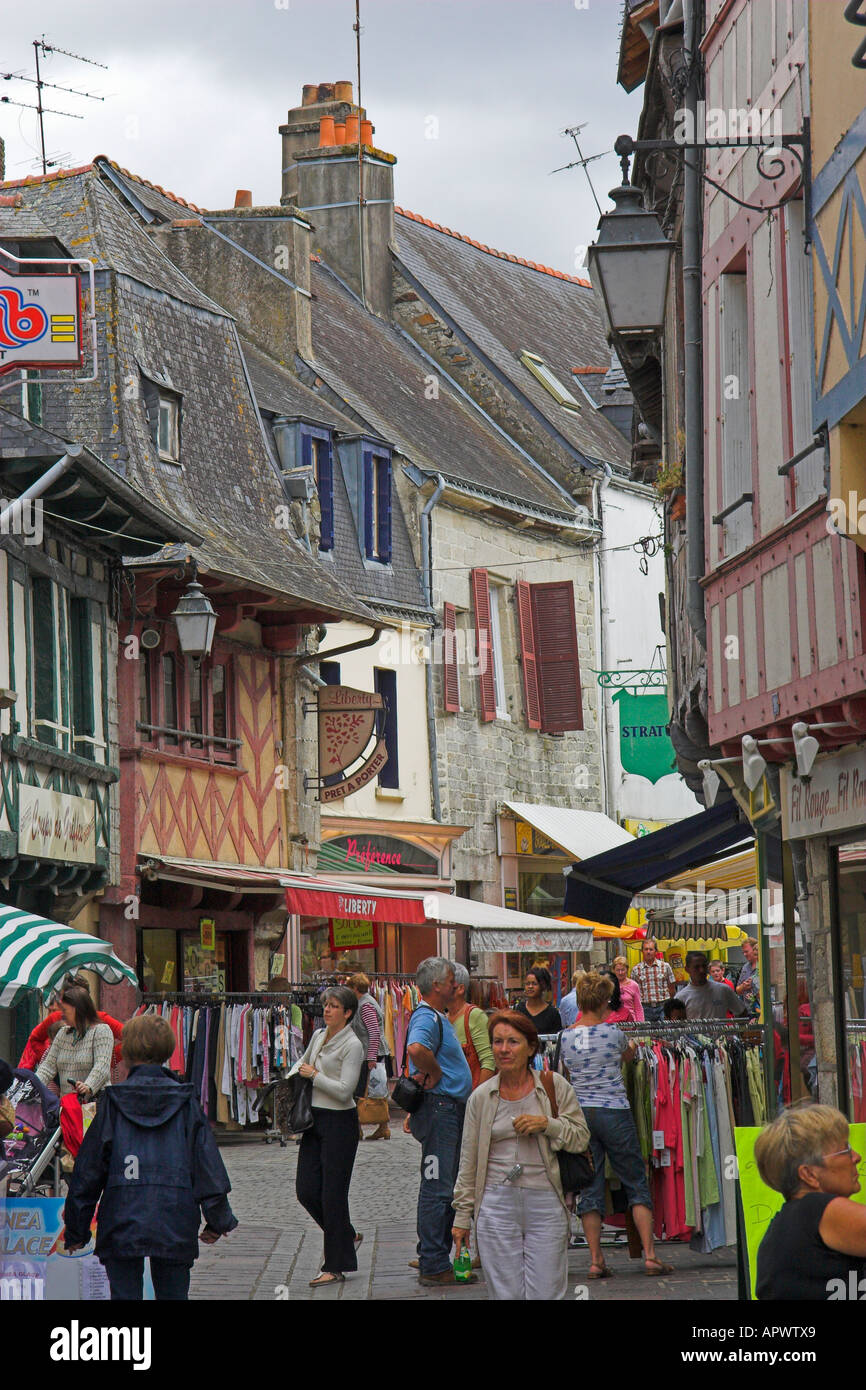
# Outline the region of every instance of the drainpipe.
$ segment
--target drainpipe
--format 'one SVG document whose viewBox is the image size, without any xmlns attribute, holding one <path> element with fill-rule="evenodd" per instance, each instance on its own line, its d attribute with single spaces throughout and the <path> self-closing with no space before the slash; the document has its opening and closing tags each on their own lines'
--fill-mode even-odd
<svg viewBox="0 0 866 1390">
<path fill-rule="evenodd" d="M 689 623 L 701 646 L 706 649 L 706 620 L 704 594 L 700 584 L 705 568 L 705 543 L 702 374 L 702 288 L 701 279 L 702 219 L 700 166 L 701 154 L 699 149 L 684 153 L 683 275 L 685 398 L 685 479 L 687 536 L 687 586 L 686 609 Z M 684 0 L 684 54 L 691 73 L 684 103 L 691 114 L 690 128 L 695 131 L 699 90 L 698 15 L 700 0 Z"/>
<path fill-rule="evenodd" d="M 11 519 L 17 520 L 25 501 L 37 498 L 49 489 L 60 477 L 64 475 L 81 456 L 83 449 L 80 444 L 69 444 L 64 455 L 22 493 L 0 512 L 0 534 L 4 534 Z"/>
<path fill-rule="evenodd" d="M 441 474 L 436 474 L 436 488 L 421 511 L 421 542 L 422 572 L 426 598 L 429 609 L 433 609 L 432 548 L 432 513 L 446 486 L 445 481 Z M 442 822 L 441 798 L 438 769 L 432 651 L 431 658 L 426 664 L 426 684 L 428 736 L 431 770 L 431 784 L 433 819 L 438 822 Z"/>
<path fill-rule="evenodd" d="M 615 819 L 615 807 L 609 806 L 610 780 L 608 763 L 609 741 L 609 731 L 607 725 L 606 693 L 602 683 L 597 681 L 599 746 L 602 809 L 605 814 Z M 603 560 L 600 546 L 593 547 L 596 601 L 594 607 L 594 620 L 596 647 L 600 670 L 606 669 L 603 605 L 604 601 Z M 597 479 L 593 484 L 593 514 L 603 532 L 603 517 L 601 483 Z"/>
</svg>

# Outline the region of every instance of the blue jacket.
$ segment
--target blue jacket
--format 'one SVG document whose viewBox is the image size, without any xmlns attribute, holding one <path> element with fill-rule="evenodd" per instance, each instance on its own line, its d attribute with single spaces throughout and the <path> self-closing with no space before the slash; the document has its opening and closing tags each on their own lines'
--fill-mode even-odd
<svg viewBox="0 0 866 1390">
<path fill-rule="evenodd" d="M 189 1265 L 197 1258 L 200 1208 L 210 1229 L 223 1234 L 238 1226 L 227 1199 L 231 1182 L 192 1085 L 178 1082 L 171 1073 L 155 1064 L 132 1067 L 127 1081 L 103 1090 L 95 1117 L 87 1131 L 74 1166 L 64 1210 L 67 1244 L 87 1244 L 94 1210 L 99 1202 L 96 1255 L 111 1258 L 155 1257 Z"/>
</svg>

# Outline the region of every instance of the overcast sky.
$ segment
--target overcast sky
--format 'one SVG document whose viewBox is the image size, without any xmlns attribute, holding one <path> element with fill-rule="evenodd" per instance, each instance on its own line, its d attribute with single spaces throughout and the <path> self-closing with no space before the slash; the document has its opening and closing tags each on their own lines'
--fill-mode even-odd
<svg viewBox="0 0 866 1390">
<path fill-rule="evenodd" d="M 611 150 L 616 134 L 636 128 L 641 91 L 628 98 L 615 82 L 622 0 L 361 0 L 363 102 L 376 128 L 375 143 L 396 155 L 395 202 L 493 247 L 574 273 L 599 218 L 582 169 L 550 173 L 578 156 L 563 127 L 587 123 L 579 138 L 584 156 Z M 98 153 L 208 209 L 231 207 L 237 187 L 251 188 L 255 204 L 277 203 L 280 195 L 280 126 L 289 107 L 300 104 L 302 84 L 356 79 L 353 0 L 120 0 L 35 0 L 4 14 L 1 71 L 33 76 L 35 37 L 107 64 L 107 72 L 53 53 L 42 64 L 43 79 L 106 96 L 100 103 L 46 89 L 43 104 L 85 116 L 82 121 L 46 114 L 46 151 L 66 166 L 85 163 Z M 7 179 L 41 171 L 36 114 L 7 105 L 0 112 L 0 132 L 6 140 Z M 619 174 L 616 158 L 610 154 L 588 166 L 603 208 Z M 0 82 L 0 95 L 35 104 L 35 87 L 22 81 Z"/>
</svg>

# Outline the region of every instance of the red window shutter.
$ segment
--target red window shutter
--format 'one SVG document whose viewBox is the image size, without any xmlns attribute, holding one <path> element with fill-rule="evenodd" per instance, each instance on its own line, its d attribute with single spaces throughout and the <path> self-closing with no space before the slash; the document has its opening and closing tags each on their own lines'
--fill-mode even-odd
<svg viewBox="0 0 866 1390">
<path fill-rule="evenodd" d="M 456 610 L 454 605 L 446 602 L 443 606 L 443 659 L 444 681 L 444 707 L 446 712 L 459 712 L 460 708 L 456 644 Z"/>
<path fill-rule="evenodd" d="M 584 729 L 573 586 L 571 581 L 530 584 L 537 674 L 541 711 L 541 726 L 544 732 L 553 733 Z"/>
<path fill-rule="evenodd" d="M 481 717 L 484 722 L 492 721 L 496 715 L 495 688 L 491 631 L 490 599 L 487 569 L 479 568 L 471 571 L 470 575 L 475 615 Z"/>
<path fill-rule="evenodd" d="M 523 580 L 516 583 L 517 609 L 527 724 L 530 729 L 541 729 L 541 711 L 540 707 L 532 608 L 531 585 Z"/>
</svg>

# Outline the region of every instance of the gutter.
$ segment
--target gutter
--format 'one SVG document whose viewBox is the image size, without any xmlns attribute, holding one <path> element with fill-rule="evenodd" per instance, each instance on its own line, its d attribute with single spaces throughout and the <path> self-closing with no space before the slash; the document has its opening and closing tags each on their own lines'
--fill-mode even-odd
<svg viewBox="0 0 866 1390">
<path fill-rule="evenodd" d="M 39 497 L 70 469 L 83 453 L 83 447 L 79 444 L 68 444 L 64 455 L 7 506 L 0 513 L 0 534 L 5 533 L 11 519 L 18 520 L 24 502 Z"/>
<path fill-rule="evenodd" d="M 434 821 L 442 822 L 441 795 L 438 770 L 438 752 L 435 715 L 433 661 L 426 662 L 426 693 L 428 740 L 430 757 L 432 806 Z M 422 575 L 428 606 L 432 612 L 433 606 L 432 545 L 432 513 L 447 485 L 439 472 L 436 477 L 436 487 L 421 512 Z"/>
<path fill-rule="evenodd" d="M 702 648 L 707 646 L 705 601 L 701 582 L 706 564 L 705 535 L 702 371 L 703 373 L 701 280 L 702 218 L 700 169 L 701 151 L 694 150 L 691 158 L 684 156 L 683 258 L 685 469 L 687 568 L 686 612 L 689 624 Z M 691 76 L 685 96 L 685 106 L 694 123 L 696 117 L 699 85 L 698 66 L 698 0 L 684 0 L 684 54 Z"/>
</svg>

